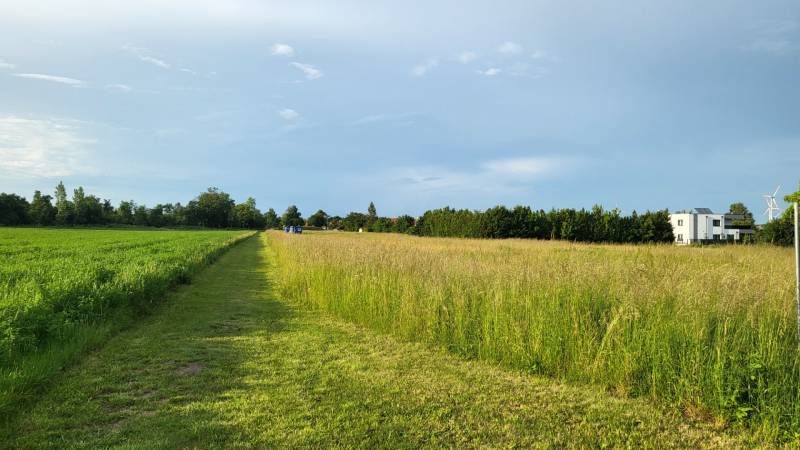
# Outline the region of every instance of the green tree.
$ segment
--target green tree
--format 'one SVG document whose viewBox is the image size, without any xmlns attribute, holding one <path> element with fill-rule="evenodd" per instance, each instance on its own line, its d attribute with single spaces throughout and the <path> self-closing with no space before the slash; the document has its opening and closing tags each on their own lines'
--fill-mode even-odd
<svg viewBox="0 0 800 450">
<path fill-rule="evenodd" d="M 744 217 L 741 219 L 734 219 L 731 221 L 731 225 L 738 228 L 751 228 L 754 226 L 755 222 L 752 214 L 749 210 L 742 202 L 737 202 L 730 205 L 728 214 L 740 215 Z"/>
<path fill-rule="evenodd" d="M 305 222 L 302 217 L 298 209 L 295 205 L 290 205 L 284 213 L 282 217 L 282 224 L 285 226 L 302 226 Z"/>
<path fill-rule="evenodd" d="M 328 215 L 324 211 L 320 209 L 309 217 L 306 222 L 308 226 L 323 227 L 327 226 L 328 220 Z"/>
<path fill-rule="evenodd" d="M 134 220 L 133 217 L 133 212 L 135 208 L 135 204 L 132 200 L 130 201 L 121 201 L 117 209 L 115 214 L 116 218 L 116 222 L 122 224 L 132 225 Z"/>
<path fill-rule="evenodd" d="M 96 196 L 90 195 L 86 195 L 83 187 L 79 187 L 74 190 L 73 199 L 73 223 L 79 225 L 98 224 L 103 222 L 103 208 L 101 202 Z"/>
<path fill-rule="evenodd" d="M 377 211 L 375 206 L 373 202 L 370 202 L 367 212 L 369 220 L 372 221 L 376 220 L 378 216 L 377 215 Z"/>
<path fill-rule="evenodd" d="M 354 212 L 350 212 L 342 221 L 342 228 L 346 231 L 357 231 L 362 228 L 365 228 L 368 222 L 368 216 L 362 213 Z"/>
<path fill-rule="evenodd" d="M 56 202 L 55 206 L 57 210 L 56 215 L 56 223 L 59 225 L 72 225 L 74 216 L 72 203 L 68 200 L 66 190 L 63 182 L 59 182 L 55 190 L 55 198 Z"/>
<path fill-rule="evenodd" d="M 256 206 L 256 202 L 254 198 L 250 197 L 244 202 L 236 205 L 233 210 L 233 221 L 235 226 L 243 228 L 255 229 L 262 228 L 265 222 L 263 216 Z"/>
<path fill-rule="evenodd" d="M 52 197 L 48 195 L 42 195 L 40 191 L 36 190 L 29 208 L 29 213 L 28 213 L 31 223 L 38 225 L 45 226 L 53 224 L 55 222 L 56 210 L 52 203 Z"/>
<path fill-rule="evenodd" d="M 139 205 L 134 209 L 133 216 L 133 224 L 137 226 L 149 226 L 148 219 L 149 215 L 148 208 L 144 205 Z"/>
<path fill-rule="evenodd" d="M 279 228 L 281 224 L 280 219 L 273 208 L 269 208 L 267 212 L 264 215 L 264 227 L 268 229 L 272 229 Z"/>
<path fill-rule="evenodd" d="M 12 194 L 0 193 L 0 225 L 14 226 L 17 225 L 24 225 L 29 223 L 28 213 L 30 206 L 26 199 L 16 194 Z"/>
<path fill-rule="evenodd" d="M 229 226 L 229 223 L 235 203 L 228 194 L 215 187 L 210 187 L 207 191 L 202 193 L 187 205 L 188 210 L 188 215 L 195 224 L 205 227 L 216 228 L 223 228 Z"/>
</svg>

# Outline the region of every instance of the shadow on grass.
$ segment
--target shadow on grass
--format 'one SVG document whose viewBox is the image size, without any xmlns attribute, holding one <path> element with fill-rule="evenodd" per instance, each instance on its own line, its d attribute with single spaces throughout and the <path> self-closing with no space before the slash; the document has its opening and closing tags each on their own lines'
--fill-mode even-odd
<svg viewBox="0 0 800 450">
<path fill-rule="evenodd" d="M 17 411 L 0 435 L 3 443 L 15 448 L 51 448 L 131 445 L 147 448 L 221 445 L 241 437 L 227 412 L 232 411 L 225 404 L 248 389 L 248 378 L 254 374 L 247 364 L 258 343 L 290 330 L 288 320 L 293 314 L 290 309 L 272 298 L 261 241 L 256 238 L 242 243 L 223 255 L 218 262 L 197 276 L 191 285 L 181 287 L 169 295 L 155 313 L 109 340 L 107 344 L 64 373 L 27 411 Z"/>
</svg>

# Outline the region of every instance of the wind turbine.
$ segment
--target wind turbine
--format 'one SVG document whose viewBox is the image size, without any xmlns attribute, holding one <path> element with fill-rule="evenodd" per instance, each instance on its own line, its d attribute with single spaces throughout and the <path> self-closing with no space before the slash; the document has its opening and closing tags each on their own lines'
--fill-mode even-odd
<svg viewBox="0 0 800 450">
<path fill-rule="evenodd" d="M 764 213 L 768 215 L 768 222 L 773 221 L 775 217 L 775 213 L 777 213 L 780 209 L 775 199 L 778 192 L 780 188 L 780 184 L 776 189 L 772 195 L 766 194 L 763 195 L 767 203 L 767 207 Z"/>
</svg>

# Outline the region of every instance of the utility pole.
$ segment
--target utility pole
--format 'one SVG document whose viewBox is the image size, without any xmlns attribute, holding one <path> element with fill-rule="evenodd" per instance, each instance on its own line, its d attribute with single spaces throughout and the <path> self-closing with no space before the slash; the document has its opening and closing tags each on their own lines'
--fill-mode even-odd
<svg viewBox="0 0 800 450">
<path fill-rule="evenodd" d="M 796 201 L 794 204 L 794 233 L 795 255 L 796 296 L 797 312 L 797 320 L 798 336 L 800 339 L 800 201 Z"/>
</svg>

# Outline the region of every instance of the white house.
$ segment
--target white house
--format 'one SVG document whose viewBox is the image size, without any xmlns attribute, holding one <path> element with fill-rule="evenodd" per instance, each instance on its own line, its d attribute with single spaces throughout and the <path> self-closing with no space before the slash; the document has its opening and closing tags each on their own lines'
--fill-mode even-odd
<svg viewBox="0 0 800 450">
<path fill-rule="evenodd" d="M 695 208 L 689 212 L 681 212 L 670 214 L 670 220 L 677 245 L 721 241 L 741 241 L 745 236 L 753 234 L 752 228 L 734 225 L 734 221 L 742 220 L 744 216 L 733 214 L 716 214 L 707 208 Z"/>
</svg>

